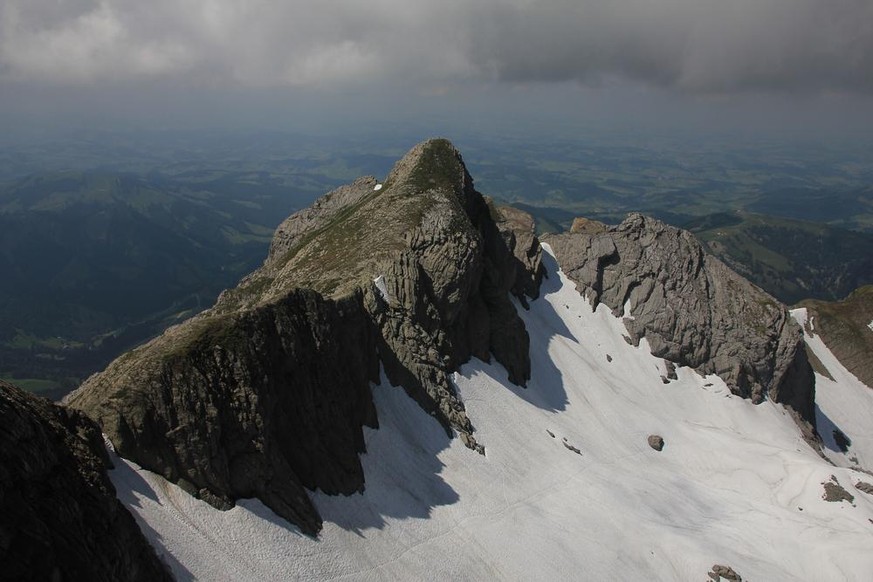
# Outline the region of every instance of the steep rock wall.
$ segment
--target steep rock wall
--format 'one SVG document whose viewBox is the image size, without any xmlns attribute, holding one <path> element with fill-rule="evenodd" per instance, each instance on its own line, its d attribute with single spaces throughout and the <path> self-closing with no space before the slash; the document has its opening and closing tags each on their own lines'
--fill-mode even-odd
<svg viewBox="0 0 873 582">
<path fill-rule="evenodd" d="M 131 515 L 116 498 L 115 490 L 105 471 L 111 467 L 98 426 L 80 412 L 59 407 L 44 399 L 30 395 L 0 380 L 0 562 L 3 580 L 126 580 L 137 581 L 170 580 L 170 575 L 140 531 Z"/>
<path fill-rule="evenodd" d="M 512 381 L 523 385 L 530 376 L 527 333 L 508 294 L 534 293 L 542 271 L 531 221 L 507 221 L 478 194 L 457 150 L 447 140 L 430 140 L 415 147 L 397 164 L 379 190 L 369 177 L 334 192 L 282 223 L 263 267 L 223 294 L 215 306 L 113 362 L 68 398 L 69 404 L 96 418 L 122 455 L 162 475 L 217 507 L 230 507 L 238 497 L 255 497 L 309 534 L 318 533 L 322 522 L 305 489 L 347 494 L 362 489 L 365 480 L 357 454 L 363 451 L 362 425 L 378 425 L 368 385 L 379 380 L 380 363 L 392 384 L 401 386 L 451 432 L 456 429 L 466 445 L 482 452 L 473 435 L 473 428 L 449 380 L 449 374 L 470 357 L 494 358 L 505 366 Z M 510 247 L 517 240 L 524 241 L 524 250 Z"/>
<path fill-rule="evenodd" d="M 732 271 L 717 259 L 705 253 L 692 234 L 638 214 L 633 214 L 617 226 L 582 230 L 547 238 L 562 268 L 594 306 L 601 303 L 610 307 L 616 316 L 625 315 L 624 323 L 633 342 L 646 338 L 654 355 L 694 368 L 703 373 L 716 373 L 725 380 L 733 393 L 760 403 L 766 396 L 789 407 L 812 428 L 814 424 L 814 378 L 803 348 L 801 329 L 791 319 L 785 307 L 763 291 Z"/>
</svg>

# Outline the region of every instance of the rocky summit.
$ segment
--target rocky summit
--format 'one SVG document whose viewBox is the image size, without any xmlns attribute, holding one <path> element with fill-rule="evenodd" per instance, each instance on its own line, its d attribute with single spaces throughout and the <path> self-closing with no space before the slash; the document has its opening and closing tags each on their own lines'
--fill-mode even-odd
<svg viewBox="0 0 873 582">
<path fill-rule="evenodd" d="M 0 379 L 0 531 L 0 580 L 125 580 L 138 581 L 171 580 L 170 575 L 140 531 L 134 519 L 116 497 L 116 491 L 107 475 L 107 468 L 111 467 L 98 426 L 79 412 L 54 405 L 47 400 L 30 395 Z"/>
<path fill-rule="evenodd" d="M 804 349 L 801 329 L 791 318 L 786 308 L 765 292 L 732 271 L 719 260 L 705 253 L 697 240 L 689 233 L 639 214 L 632 214 L 619 225 L 594 227 L 589 220 L 573 232 L 547 238 L 562 268 L 594 306 L 604 303 L 618 316 L 622 316 L 630 338 L 635 345 L 645 337 L 654 355 L 707 374 L 714 373 L 724 379 L 734 394 L 760 402 L 767 396 L 793 410 L 811 438 L 815 424 L 814 403 L 814 377 Z"/>
<path fill-rule="evenodd" d="M 215 306 L 116 360 L 68 398 L 68 404 L 97 420 L 121 454 L 219 508 L 230 508 L 236 499 L 254 497 L 311 535 L 320 531 L 321 519 L 305 490 L 350 494 L 365 487 L 359 455 L 364 449 L 362 427 L 379 425 L 369 386 L 384 374 L 393 386 L 400 386 L 451 433 L 456 431 L 467 447 L 483 452 L 448 375 L 473 356 L 502 363 L 511 382 L 523 386 L 530 376 L 529 338 L 510 296 L 536 298 L 543 271 L 532 219 L 519 211 L 498 208 L 477 192 L 457 150 L 447 140 L 435 139 L 419 144 L 398 162 L 382 185 L 370 176 L 338 189 L 281 223 L 263 266 L 220 297 Z"/>
</svg>

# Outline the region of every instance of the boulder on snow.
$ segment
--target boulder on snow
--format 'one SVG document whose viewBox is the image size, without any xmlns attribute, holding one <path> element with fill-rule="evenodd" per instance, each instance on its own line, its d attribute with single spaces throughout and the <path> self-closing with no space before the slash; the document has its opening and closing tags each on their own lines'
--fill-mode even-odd
<svg viewBox="0 0 873 582">
<path fill-rule="evenodd" d="M 714 564 L 712 569 L 708 574 L 709 577 L 716 582 L 718 582 L 723 579 L 733 582 L 742 582 L 742 577 L 731 568 L 731 567 L 718 564 Z"/>
<path fill-rule="evenodd" d="M 564 447 L 570 451 L 575 453 L 579 455 L 581 455 L 581 450 L 567 442 L 565 438 L 562 443 Z"/>
<path fill-rule="evenodd" d="M 830 481 L 823 483 L 824 493 L 822 499 L 828 502 L 834 502 L 847 501 L 851 504 L 854 500 L 854 497 L 845 488 L 840 485 L 835 476 L 832 475 Z"/>
<path fill-rule="evenodd" d="M 671 361 L 665 359 L 664 362 L 667 373 L 665 377 L 669 380 L 677 380 L 678 377 L 675 364 Z"/>
<path fill-rule="evenodd" d="M 861 491 L 870 495 L 873 495 L 873 484 L 867 483 L 868 482 L 859 481 L 854 487 L 860 491 Z"/>
<path fill-rule="evenodd" d="M 659 435 L 648 435 L 648 443 L 651 448 L 657 451 L 662 451 L 664 444 L 664 439 Z"/>
</svg>

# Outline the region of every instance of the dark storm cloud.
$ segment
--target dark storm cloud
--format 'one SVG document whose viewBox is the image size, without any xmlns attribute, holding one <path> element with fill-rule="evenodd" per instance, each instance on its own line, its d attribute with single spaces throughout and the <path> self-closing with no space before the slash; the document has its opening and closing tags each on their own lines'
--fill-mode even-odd
<svg viewBox="0 0 873 582">
<path fill-rule="evenodd" d="M 873 91 L 873 2 L 865 0 L 451 0 L 436 2 L 405 0 L 338 0 L 277 2 L 222 0 L 151 0 L 5 0 L 0 9 L 0 80 L 65 84 L 165 79 L 201 86 L 325 86 L 371 82 L 425 84 L 433 88 L 457 82 L 498 81 L 509 83 L 572 81 L 593 85 L 628 80 L 696 93 L 729 93 L 738 91 L 801 90 L 868 93 Z"/>
<path fill-rule="evenodd" d="M 873 88 L 873 2 L 862 0 L 621 0 L 573 2 L 555 1 L 495 7 L 490 13 L 490 23 L 474 45 L 474 61 L 503 80 L 522 81 L 574 79 L 590 83 L 621 77 L 694 91 L 721 92 L 755 89 L 809 89 L 869 91 Z"/>
</svg>

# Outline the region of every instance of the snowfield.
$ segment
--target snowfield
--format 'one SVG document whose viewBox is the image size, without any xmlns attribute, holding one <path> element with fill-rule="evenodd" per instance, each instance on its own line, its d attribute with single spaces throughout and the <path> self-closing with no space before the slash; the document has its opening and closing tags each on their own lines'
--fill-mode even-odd
<svg viewBox="0 0 873 582">
<path fill-rule="evenodd" d="M 255 500 L 244 500 L 228 512 L 219 511 L 130 462 L 119 460 L 111 476 L 121 498 L 180 580 L 382 580 L 441 579 L 464 580 L 707 580 L 706 572 L 716 563 L 731 566 L 746 580 L 869 580 L 873 569 L 873 497 L 854 489 L 859 480 L 873 482 L 873 477 L 852 469 L 846 455 L 827 450 L 839 467 L 828 464 L 802 440 L 798 429 L 782 407 L 768 402 L 757 406 L 732 395 L 721 380 L 679 367 L 677 380 L 663 383 L 664 361 L 652 357 L 644 341 L 637 349 L 625 343 L 623 323 L 602 306 L 594 312 L 547 255 L 548 279 L 528 312 L 518 307 L 530 334 L 533 376 L 526 389 L 510 385 L 503 367 L 473 360 L 453 376 L 486 455 L 478 455 L 451 438 L 401 390 L 384 381 L 373 389 L 381 429 L 365 429 L 368 453 L 362 456 L 367 491 L 347 497 L 312 494 L 325 523 L 318 540 L 303 535 Z M 862 466 L 873 467 L 871 443 L 873 404 L 868 388 L 843 376 L 811 337 L 807 339 L 837 381 L 820 389 L 822 411 L 852 439 L 851 449 Z M 833 476 L 855 501 L 826 502 L 823 485 Z M 662 453 L 649 448 L 647 436 L 658 434 L 666 441 Z"/>
</svg>

